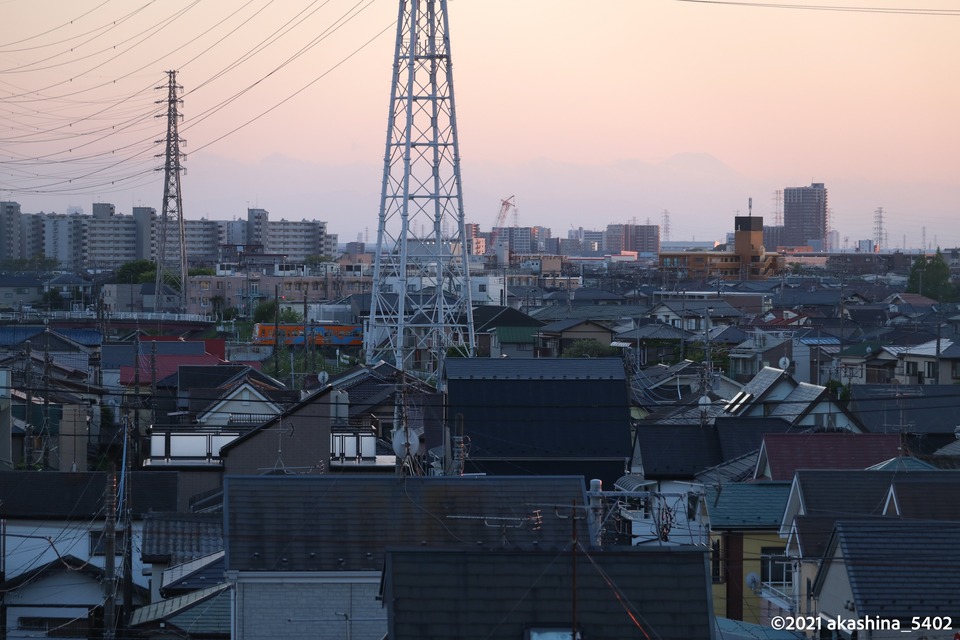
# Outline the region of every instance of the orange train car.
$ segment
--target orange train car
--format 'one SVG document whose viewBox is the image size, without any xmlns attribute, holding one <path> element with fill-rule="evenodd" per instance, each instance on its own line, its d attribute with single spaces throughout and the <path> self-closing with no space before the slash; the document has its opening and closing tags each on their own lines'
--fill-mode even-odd
<svg viewBox="0 0 960 640">
<path fill-rule="evenodd" d="M 256 323 L 253 330 L 252 343 L 258 345 L 274 345 L 277 341 L 275 333 L 279 335 L 279 342 L 284 345 L 304 345 L 345 347 L 350 346 L 363 346 L 363 331 L 361 325 L 331 323 L 327 324 L 288 324 Z"/>
</svg>

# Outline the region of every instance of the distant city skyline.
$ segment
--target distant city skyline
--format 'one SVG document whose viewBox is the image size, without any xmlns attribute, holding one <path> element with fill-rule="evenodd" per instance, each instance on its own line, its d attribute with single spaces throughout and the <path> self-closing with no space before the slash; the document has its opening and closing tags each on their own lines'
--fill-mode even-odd
<svg viewBox="0 0 960 640">
<path fill-rule="evenodd" d="M 823 182 L 830 190 L 830 219 L 842 248 L 873 237 L 873 211 L 883 206 L 888 246 L 960 246 L 960 125 L 960 86 L 950 80 L 960 44 L 954 36 L 960 11 L 945 0 L 927 1 L 907 16 L 896 1 L 847 1 L 840 4 L 851 11 L 793 10 L 760 5 L 616 0 L 586 10 L 569 2 L 487 0 L 483 3 L 451 2 L 450 13 L 466 219 L 488 229 L 495 221 L 500 199 L 514 194 L 521 226 L 544 225 L 561 237 L 571 225 L 597 229 L 628 222 L 659 224 L 664 209 L 671 211 L 671 239 L 722 240 L 753 197 L 753 212 L 772 224 L 774 191 Z M 0 48 L 0 200 L 18 201 L 25 212 L 56 211 L 108 201 L 127 214 L 135 205 L 161 208 L 162 182 L 152 144 L 164 131 L 154 104 L 166 69 L 178 69 L 184 92 L 182 136 L 188 140 L 183 212 L 186 219 L 243 217 L 248 206 L 266 208 L 275 218 L 324 220 L 343 242 L 376 234 L 396 2 L 377 1 L 351 13 L 352 4 L 334 0 L 323 7 L 244 6 L 225 16 L 222 9 L 176 0 L 129 15 L 109 3 L 52 1 L 42 5 L 11 2 L 4 9 L 8 31 L 19 36 Z M 70 137 L 67 131 L 114 132 L 130 121 L 129 134 L 92 134 L 91 139 Z M 111 166 L 111 156 L 129 144 L 131 159 Z M 309 17 L 285 27 L 302 8 Z M 939 15 L 915 15 L 936 8 Z M 52 26 L 49 15 L 64 16 Z"/>
</svg>

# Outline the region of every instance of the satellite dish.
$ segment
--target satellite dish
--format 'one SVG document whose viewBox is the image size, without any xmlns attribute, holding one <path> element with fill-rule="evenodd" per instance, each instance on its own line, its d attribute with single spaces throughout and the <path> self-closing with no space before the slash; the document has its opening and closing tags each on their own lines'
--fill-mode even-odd
<svg viewBox="0 0 960 640">
<path fill-rule="evenodd" d="M 418 455 L 420 447 L 419 434 L 412 429 L 406 428 L 398 428 L 393 431 L 392 442 L 392 447 L 397 458 L 404 458 L 408 455 Z"/>
<path fill-rule="evenodd" d="M 326 385 L 329 379 L 329 373 L 326 371 L 322 371 L 318 373 L 318 381 L 320 385 Z"/>
<path fill-rule="evenodd" d="M 785 370 L 789 368 L 790 364 L 790 359 L 785 356 L 780 358 L 779 362 L 779 366 L 780 368 Z"/>
</svg>

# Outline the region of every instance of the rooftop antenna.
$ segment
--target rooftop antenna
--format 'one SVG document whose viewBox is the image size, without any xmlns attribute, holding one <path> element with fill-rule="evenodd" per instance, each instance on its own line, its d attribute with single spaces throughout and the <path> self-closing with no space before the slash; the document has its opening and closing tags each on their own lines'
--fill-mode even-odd
<svg viewBox="0 0 960 640">
<path fill-rule="evenodd" d="M 748 197 L 748 216 L 752 218 L 752 197 Z"/>
</svg>

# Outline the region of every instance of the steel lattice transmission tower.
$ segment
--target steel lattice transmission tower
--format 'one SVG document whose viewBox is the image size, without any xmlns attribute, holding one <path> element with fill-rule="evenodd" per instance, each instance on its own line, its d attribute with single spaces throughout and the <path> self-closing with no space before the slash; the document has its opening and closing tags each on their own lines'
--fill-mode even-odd
<svg viewBox="0 0 960 640">
<path fill-rule="evenodd" d="M 474 330 L 467 258 L 464 248 L 465 226 L 461 192 L 460 164 L 446 0 L 400 0 L 398 21 L 370 311 L 365 337 L 367 363 L 383 358 L 403 370 L 424 372 L 426 378 L 440 381 L 447 350 L 460 347 L 466 355 L 473 356 Z"/>
<path fill-rule="evenodd" d="M 156 103 L 167 103 L 167 132 L 165 140 L 165 153 L 156 157 L 164 157 L 164 188 L 162 212 L 159 224 L 159 237 L 156 250 L 155 312 L 162 310 L 164 297 L 162 293 L 164 283 L 179 289 L 179 311 L 186 310 L 186 295 L 188 268 L 185 241 L 185 224 L 182 212 L 182 198 L 180 180 L 183 156 L 180 150 L 181 140 L 178 133 L 179 122 L 182 117 L 178 110 L 182 102 L 178 92 L 183 89 L 176 81 L 177 71 L 167 71 L 168 83 L 156 89 L 167 89 L 167 98 Z M 169 241 L 175 237 L 176 247 Z"/>
</svg>

